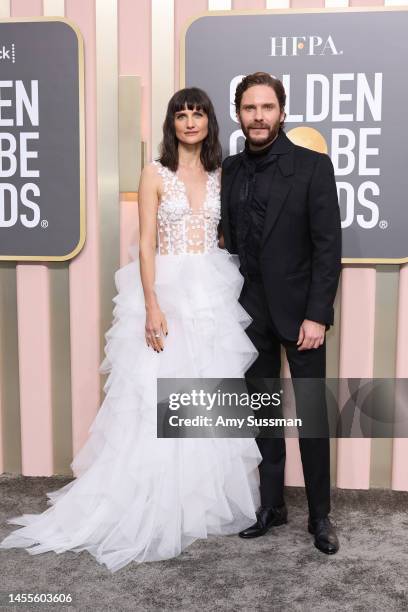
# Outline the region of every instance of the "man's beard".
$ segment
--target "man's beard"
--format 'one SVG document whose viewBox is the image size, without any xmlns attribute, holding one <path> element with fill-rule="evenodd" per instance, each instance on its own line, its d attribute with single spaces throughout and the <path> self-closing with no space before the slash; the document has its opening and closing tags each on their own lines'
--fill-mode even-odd
<svg viewBox="0 0 408 612">
<path fill-rule="evenodd" d="M 279 120 L 273 125 L 263 125 L 259 126 L 254 124 L 250 124 L 249 126 L 245 128 L 241 125 L 241 128 L 248 143 L 250 145 L 257 148 L 265 147 L 274 140 L 279 132 L 280 128 L 280 122 Z M 260 128 L 265 130 L 265 135 L 263 138 L 253 139 L 251 137 L 251 128 Z"/>
</svg>

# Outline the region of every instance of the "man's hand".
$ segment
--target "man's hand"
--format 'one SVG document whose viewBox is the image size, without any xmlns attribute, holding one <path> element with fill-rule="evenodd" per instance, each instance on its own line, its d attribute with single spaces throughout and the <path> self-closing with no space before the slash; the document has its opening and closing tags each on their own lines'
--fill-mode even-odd
<svg viewBox="0 0 408 612">
<path fill-rule="evenodd" d="M 297 344 L 299 351 L 312 349 L 317 348 L 322 345 L 324 341 L 325 335 L 326 326 L 325 325 L 311 320 L 305 319 L 302 324 L 300 328 L 299 333 Z"/>
</svg>

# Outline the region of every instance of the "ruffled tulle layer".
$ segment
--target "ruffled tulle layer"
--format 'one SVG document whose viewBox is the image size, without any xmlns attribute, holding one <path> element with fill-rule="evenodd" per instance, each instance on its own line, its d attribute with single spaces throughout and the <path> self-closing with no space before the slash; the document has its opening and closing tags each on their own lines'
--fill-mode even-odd
<svg viewBox="0 0 408 612">
<path fill-rule="evenodd" d="M 89 431 L 88 440 L 71 464 L 76 479 L 56 491 L 47 493 L 49 508 L 41 514 L 25 514 L 7 521 L 24 527 L 13 532 L 0 544 L 1 548 L 24 547 L 30 554 L 86 550 L 113 572 L 132 561 L 152 561 L 174 557 L 197 538 L 204 538 L 211 534 L 235 533 L 253 522 L 258 501 L 258 464 L 262 460 L 254 439 L 156 439 L 157 377 L 210 378 L 241 377 L 257 355 L 244 330 L 251 320 L 238 302 L 242 281 L 235 258 L 224 251 L 217 249 L 209 254 L 156 256 L 156 295 L 168 322 L 169 334 L 165 340 L 165 350 L 158 354 L 146 346 L 144 335 L 145 309 L 138 262 L 134 261 L 115 272 L 116 291 L 113 324 L 106 334 L 105 358 L 101 365 L 100 372 L 109 374 L 104 388 L 105 398 Z"/>
</svg>

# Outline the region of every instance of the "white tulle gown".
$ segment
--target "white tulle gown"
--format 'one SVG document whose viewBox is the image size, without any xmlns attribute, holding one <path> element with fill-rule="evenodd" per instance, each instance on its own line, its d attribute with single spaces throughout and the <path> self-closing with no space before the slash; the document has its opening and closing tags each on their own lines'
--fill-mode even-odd
<svg viewBox="0 0 408 612">
<path fill-rule="evenodd" d="M 206 197 L 202 207 L 194 212 L 189 206 L 185 186 L 176 174 L 153 161 L 163 180 L 163 196 L 158 209 L 158 245 L 155 288 L 159 304 L 166 317 L 169 331 L 163 352 L 155 353 L 145 342 L 145 306 L 137 259 L 115 272 L 116 291 L 113 324 L 106 334 L 105 358 L 100 367 L 101 373 L 109 373 L 105 387 L 105 398 L 90 429 L 87 441 L 71 464 L 75 479 L 58 490 L 47 493 L 49 508 L 41 514 L 24 514 L 7 522 L 24 526 L 12 532 L 1 543 L 0 548 L 24 547 L 30 554 L 86 550 L 113 572 L 133 561 L 141 562 L 166 559 L 176 556 L 193 541 L 211 534 L 235 533 L 253 522 L 258 502 L 258 467 L 261 457 L 254 438 L 158 439 L 156 435 L 156 383 L 158 377 L 241 377 L 258 354 L 244 331 L 251 319 L 237 301 L 243 281 L 235 258 L 217 246 L 217 227 L 220 216 L 219 171 L 208 173 Z"/>
</svg>

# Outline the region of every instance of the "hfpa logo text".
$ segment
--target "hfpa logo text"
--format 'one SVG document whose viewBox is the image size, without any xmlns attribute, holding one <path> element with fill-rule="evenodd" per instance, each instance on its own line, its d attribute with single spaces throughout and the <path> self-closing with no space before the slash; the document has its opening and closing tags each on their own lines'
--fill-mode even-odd
<svg viewBox="0 0 408 612">
<path fill-rule="evenodd" d="M 278 56 L 294 56 L 307 55 L 311 56 L 316 55 L 342 55 L 343 51 L 337 49 L 331 35 L 325 39 L 317 35 L 311 35 L 309 36 L 289 36 L 270 37 L 271 44 L 270 49 L 270 55 L 275 57 Z"/>
</svg>

